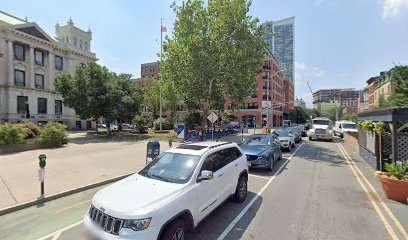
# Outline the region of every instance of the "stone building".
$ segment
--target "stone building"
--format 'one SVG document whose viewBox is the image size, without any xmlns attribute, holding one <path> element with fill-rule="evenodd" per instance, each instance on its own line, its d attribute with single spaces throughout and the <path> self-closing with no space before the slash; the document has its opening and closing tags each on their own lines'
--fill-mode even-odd
<svg viewBox="0 0 408 240">
<path fill-rule="evenodd" d="M 57 37 L 52 37 L 34 22 L 29 22 L 0 11 L 0 122 L 18 122 L 24 119 L 28 119 L 41 125 L 45 124 L 51 120 L 65 124 L 71 129 L 81 129 L 94 127 L 95 123 L 89 120 L 82 120 L 76 115 L 74 110 L 64 106 L 62 96 L 55 91 L 55 77 L 62 72 L 74 73 L 76 66 L 83 66 L 89 62 L 97 60 L 95 54 L 91 52 L 91 46 L 92 34 L 90 30 L 84 31 L 76 27 L 70 18 L 66 25 L 61 26 L 57 23 L 55 29 Z"/>
</svg>

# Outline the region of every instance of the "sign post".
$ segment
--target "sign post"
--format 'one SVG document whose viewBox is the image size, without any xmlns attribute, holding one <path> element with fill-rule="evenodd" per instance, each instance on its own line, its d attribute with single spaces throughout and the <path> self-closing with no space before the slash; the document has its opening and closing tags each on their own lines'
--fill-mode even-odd
<svg viewBox="0 0 408 240">
<path fill-rule="evenodd" d="M 185 140 L 185 124 L 183 123 L 179 123 L 177 127 L 178 140 L 181 141 Z"/>
<path fill-rule="evenodd" d="M 38 179 L 40 182 L 41 193 L 40 198 L 42 198 L 44 197 L 45 189 L 44 183 L 45 179 L 45 172 L 46 160 L 47 156 L 44 154 L 42 154 L 38 156 L 39 162 L 39 166 L 40 168 L 38 172 Z"/>
<path fill-rule="evenodd" d="M 211 112 L 211 113 L 207 118 L 212 124 L 212 138 L 213 140 L 214 126 L 214 122 L 218 120 L 218 116 L 213 112 Z"/>
</svg>

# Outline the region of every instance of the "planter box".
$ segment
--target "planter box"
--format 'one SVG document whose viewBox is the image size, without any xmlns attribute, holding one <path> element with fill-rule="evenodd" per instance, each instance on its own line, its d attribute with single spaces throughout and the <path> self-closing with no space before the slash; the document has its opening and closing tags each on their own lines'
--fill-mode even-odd
<svg viewBox="0 0 408 240">
<path fill-rule="evenodd" d="M 383 190 L 387 198 L 406 204 L 407 204 L 408 194 L 408 181 L 395 180 L 385 175 L 381 175 L 379 176 L 382 186 Z"/>
</svg>

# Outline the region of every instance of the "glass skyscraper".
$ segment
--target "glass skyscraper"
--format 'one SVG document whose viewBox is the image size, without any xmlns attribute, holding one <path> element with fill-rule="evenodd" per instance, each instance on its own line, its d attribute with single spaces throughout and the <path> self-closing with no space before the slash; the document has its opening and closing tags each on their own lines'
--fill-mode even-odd
<svg viewBox="0 0 408 240">
<path fill-rule="evenodd" d="M 263 24 L 266 28 L 268 32 L 264 37 L 267 43 L 267 47 L 270 49 L 277 60 L 281 68 L 285 70 L 284 73 L 284 77 L 289 80 L 294 84 L 294 74 L 295 76 L 294 67 L 294 41 L 295 21 L 295 17 L 291 17 L 289 18 L 277 21 L 268 21 Z"/>
</svg>

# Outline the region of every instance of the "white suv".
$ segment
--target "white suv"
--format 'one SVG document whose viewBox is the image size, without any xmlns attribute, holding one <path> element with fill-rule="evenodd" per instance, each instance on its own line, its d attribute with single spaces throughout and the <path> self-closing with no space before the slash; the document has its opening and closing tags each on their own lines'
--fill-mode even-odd
<svg viewBox="0 0 408 240">
<path fill-rule="evenodd" d="M 184 144 L 162 153 L 139 172 L 107 187 L 95 194 L 89 210 L 84 218 L 84 224 L 89 233 L 99 239 L 144 239 L 148 240 L 155 239 L 165 240 L 176 239 L 185 239 L 187 231 L 193 231 L 197 224 L 222 203 L 232 195 L 237 202 L 243 202 L 247 194 L 247 187 L 248 173 L 246 157 L 236 143 L 216 142 L 206 142 L 204 143 Z"/>
</svg>

